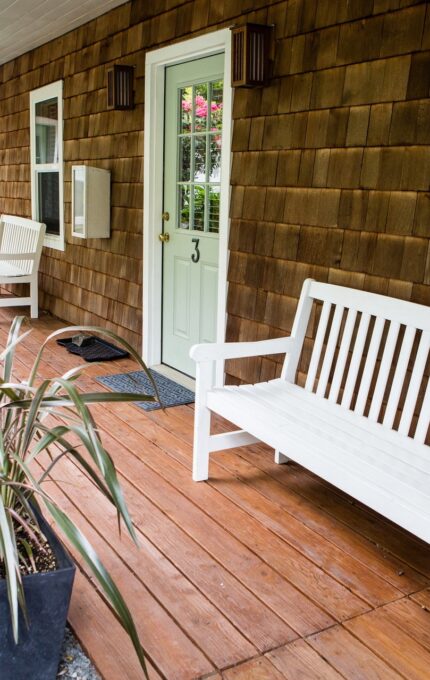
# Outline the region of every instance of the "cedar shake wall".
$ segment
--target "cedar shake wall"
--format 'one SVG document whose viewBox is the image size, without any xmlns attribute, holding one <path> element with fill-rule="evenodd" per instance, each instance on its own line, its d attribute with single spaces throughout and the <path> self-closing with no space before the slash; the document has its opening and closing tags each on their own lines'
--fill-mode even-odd
<svg viewBox="0 0 430 680">
<path fill-rule="evenodd" d="M 41 266 L 41 306 L 71 322 L 106 323 L 140 348 L 142 284 L 142 188 L 144 97 L 144 63 L 146 50 L 247 20 L 276 25 L 274 76 L 268 88 L 235 90 L 234 103 L 230 252 L 227 338 L 232 341 L 271 337 L 290 331 L 302 282 L 307 276 L 430 304 L 430 3 L 407 0 L 192 0 L 155 0 L 131 2 L 52 42 L 0 67 L 0 211 L 30 216 L 29 153 L 29 91 L 64 77 L 65 226 L 67 243 L 65 253 L 46 249 Z M 70 236 L 70 166 L 75 163 L 87 163 L 112 170 L 112 239 L 83 242 Z M 130 112 L 106 111 L 106 66 L 115 63 L 136 64 L 136 109 Z M 270 378 L 279 370 L 275 358 L 230 363 L 231 380 Z"/>
</svg>

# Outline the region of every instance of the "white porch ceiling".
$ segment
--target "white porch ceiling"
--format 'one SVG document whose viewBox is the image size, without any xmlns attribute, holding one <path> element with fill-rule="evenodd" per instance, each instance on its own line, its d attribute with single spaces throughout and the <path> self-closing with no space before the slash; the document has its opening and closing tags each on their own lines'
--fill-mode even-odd
<svg viewBox="0 0 430 680">
<path fill-rule="evenodd" d="M 26 52 L 49 41 L 126 2 L 126 0 L 0 0 L 0 64 L 5 63 Z"/>
</svg>

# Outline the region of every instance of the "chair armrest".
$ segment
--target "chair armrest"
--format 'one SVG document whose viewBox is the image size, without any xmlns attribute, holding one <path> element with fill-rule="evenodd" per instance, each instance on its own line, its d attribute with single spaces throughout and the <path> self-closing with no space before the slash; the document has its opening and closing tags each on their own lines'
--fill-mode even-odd
<svg viewBox="0 0 430 680">
<path fill-rule="evenodd" d="M 35 259 L 35 254 L 36 253 L 33 252 L 29 253 L 21 253 L 17 254 L 11 253 L 0 253 L 0 261 L 18 261 L 22 260 L 22 261 L 26 260 L 26 261 Z"/>
<path fill-rule="evenodd" d="M 267 355 L 270 354 L 287 353 L 291 351 L 295 344 L 295 339 L 291 337 L 278 338 L 260 341 L 250 342 L 216 343 L 207 343 L 194 345 L 190 350 L 190 356 L 194 361 L 199 362 L 211 361 Z"/>
</svg>

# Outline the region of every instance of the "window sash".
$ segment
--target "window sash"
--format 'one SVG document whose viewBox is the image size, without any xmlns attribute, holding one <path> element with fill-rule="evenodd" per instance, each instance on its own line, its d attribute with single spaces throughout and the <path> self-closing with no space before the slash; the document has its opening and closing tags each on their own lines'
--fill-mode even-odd
<svg viewBox="0 0 430 680">
<path fill-rule="evenodd" d="M 64 250 L 65 244 L 64 233 L 63 166 L 63 81 L 57 81 L 44 87 L 36 89 L 30 93 L 30 141 L 32 218 L 44 222 L 40 200 L 40 181 L 39 174 L 44 173 L 58 173 L 58 233 L 49 233 L 49 226 L 45 238 L 44 245 L 55 249 Z M 46 126 L 52 125 L 56 130 L 55 141 L 55 147 L 50 156 L 56 162 L 38 163 L 36 156 L 37 125 L 40 124 L 40 116 L 36 116 L 36 105 L 51 99 L 57 99 L 57 119 L 47 119 L 53 122 Z"/>
</svg>

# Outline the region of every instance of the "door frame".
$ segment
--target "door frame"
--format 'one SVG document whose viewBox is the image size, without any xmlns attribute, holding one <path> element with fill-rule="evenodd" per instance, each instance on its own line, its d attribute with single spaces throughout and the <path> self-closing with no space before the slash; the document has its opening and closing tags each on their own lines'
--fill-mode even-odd
<svg viewBox="0 0 430 680">
<path fill-rule="evenodd" d="M 161 217 L 163 206 L 164 128 L 164 101 L 165 67 L 224 51 L 224 92 L 223 96 L 224 112 L 229 115 L 223 116 L 221 178 L 217 325 L 217 343 L 225 339 L 227 284 L 231 150 L 232 111 L 231 66 L 231 30 L 223 29 L 152 51 L 146 55 L 145 82 L 144 157 L 143 263 L 143 343 L 142 352 L 144 361 L 150 366 L 161 364 L 162 324 L 162 245 L 158 237 L 161 230 Z M 217 373 L 221 378 L 223 366 L 219 366 Z"/>
</svg>

